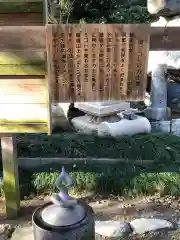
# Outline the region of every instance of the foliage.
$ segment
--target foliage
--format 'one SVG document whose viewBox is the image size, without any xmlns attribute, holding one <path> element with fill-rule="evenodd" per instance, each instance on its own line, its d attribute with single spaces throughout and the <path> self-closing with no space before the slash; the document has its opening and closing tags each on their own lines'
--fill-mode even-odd
<svg viewBox="0 0 180 240">
<path fill-rule="evenodd" d="M 66 23 L 64 22 L 78 23 L 82 19 L 88 23 L 149 23 L 157 18 L 153 16 L 148 13 L 146 5 L 147 4 L 145 0 L 60 0 L 59 4 L 60 8 L 60 15 L 61 13 L 60 21 Z"/>
<path fill-rule="evenodd" d="M 168 161 L 180 160 L 180 142 L 179 137 L 170 135 L 148 134 L 142 135 L 138 135 L 131 137 L 125 137 L 117 139 L 106 137 L 101 138 L 96 136 L 88 135 L 83 135 L 76 133 L 68 132 L 48 136 L 43 134 L 39 135 L 37 134 L 30 135 L 24 134 L 17 136 L 18 148 L 18 155 L 22 157 L 70 157 L 80 158 L 84 157 L 89 158 L 94 158 L 98 157 L 103 158 L 120 158 L 132 160 L 140 159 L 145 160 L 156 160 L 158 161 L 162 159 Z"/>
</svg>

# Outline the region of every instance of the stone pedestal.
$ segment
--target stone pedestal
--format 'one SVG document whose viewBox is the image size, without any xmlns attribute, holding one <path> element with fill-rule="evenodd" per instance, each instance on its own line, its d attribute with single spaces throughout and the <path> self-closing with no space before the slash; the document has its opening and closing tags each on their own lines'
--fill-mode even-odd
<svg viewBox="0 0 180 240">
<path fill-rule="evenodd" d="M 82 111 L 83 111 L 87 114 L 95 116 L 100 117 L 110 116 L 120 112 L 122 111 L 130 108 L 130 103 L 122 101 L 105 101 L 101 102 L 92 102 L 78 103 L 77 102 L 76 107 Z"/>
<path fill-rule="evenodd" d="M 85 116 L 77 117 L 72 119 L 71 122 L 74 127 L 76 131 L 87 134 L 97 134 L 99 124 L 103 122 L 109 122 L 111 123 L 120 121 L 121 117 L 116 114 L 120 112 L 125 110 L 130 109 L 130 103 L 129 103 L 122 101 L 106 101 L 104 102 L 96 102 L 80 103 L 76 103 L 76 107 L 85 112 L 86 114 Z"/>
<path fill-rule="evenodd" d="M 151 124 L 151 129 L 153 133 L 163 133 L 165 134 L 170 133 L 171 129 L 171 121 L 154 121 L 150 122 Z"/>
<path fill-rule="evenodd" d="M 173 135 L 180 136 L 180 119 L 179 118 L 177 119 L 172 119 L 171 124 L 171 132 Z"/>
<path fill-rule="evenodd" d="M 145 115 L 148 119 L 153 120 L 158 120 L 156 121 L 162 120 L 168 120 L 171 114 L 171 110 L 168 108 L 167 107 L 167 80 L 165 75 L 166 71 L 166 65 L 164 64 L 157 64 L 152 70 L 151 92 L 151 106 L 146 109 L 145 111 Z"/>
</svg>

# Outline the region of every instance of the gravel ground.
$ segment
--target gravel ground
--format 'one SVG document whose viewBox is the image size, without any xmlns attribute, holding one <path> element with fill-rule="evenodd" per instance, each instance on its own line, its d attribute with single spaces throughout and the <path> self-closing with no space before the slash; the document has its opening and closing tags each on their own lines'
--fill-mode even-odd
<svg viewBox="0 0 180 240">
<path fill-rule="evenodd" d="M 109 198 L 104 198 L 101 196 L 85 197 L 84 200 L 92 206 L 95 212 L 97 220 L 123 220 L 130 221 L 136 218 L 143 217 L 155 217 L 165 219 L 175 223 L 179 220 L 180 216 L 180 198 L 168 196 L 162 198 L 157 195 L 152 197 L 142 199 L 130 200 L 125 200 L 122 198 L 118 198 L 113 196 L 109 196 Z M 3 201 L 0 201 L 0 240 L 4 240 L 9 239 L 14 229 L 18 226 L 31 223 L 31 217 L 33 212 L 37 206 L 41 205 L 49 200 L 49 197 L 38 196 L 40 197 L 34 197 L 34 198 L 22 201 L 21 214 L 19 218 L 13 221 L 9 221 L 5 219 L 4 214 L 4 205 Z M 138 236 L 131 236 L 127 239 L 132 240 L 180 240 L 180 229 L 174 231 L 162 231 L 150 233 L 144 235 Z"/>
</svg>

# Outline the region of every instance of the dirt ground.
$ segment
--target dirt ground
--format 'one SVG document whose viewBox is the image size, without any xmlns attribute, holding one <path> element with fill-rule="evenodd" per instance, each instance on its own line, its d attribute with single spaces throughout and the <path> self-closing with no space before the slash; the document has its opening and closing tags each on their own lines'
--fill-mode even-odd
<svg viewBox="0 0 180 240">
<path fill-rule="evenodd" d="M 125 200 L 122 198 L 115 198 L 114 196 L 110 196 L 107 198 L 102 198 L 102 196 L 91 196 L 83 199 L 93 207 L 97 220 L 123 220 L 130 221 L 135 218 L 144 217 L 156 217 L 166 219 L 171 221 L 177 223 L 180 217 L 180 198 L 171 197 L 169 196 L 162 198 L 158 196 L 150 197 L 142 199 L 130 200 Z M 25 200 L 21 202 L 21 209 L 20 216 L 15 220 L 7 220 L 5 216 L 5 207 L 3 198 L 0 201 L 0 240 L 10 239 L 12 233 L 16 227 L 22 225 L 27 224 L 31 224 L 31 218 L 33 211 L 39 206 L 50 200 L 48 196 L 40 196 L 38 197 L 34 197 L 31 199 Z M 167 240 L 165 239 L 173 239 L 175 240 L 180 239 L 180 231 L 174 231 L 161 238 L 159 235 L 148 238 L 148 236 L 135 239 L 150 239 L 152 240 L 159 239 Z M 168 238 L 165 237 L 168 236 Z"/>
</svg>

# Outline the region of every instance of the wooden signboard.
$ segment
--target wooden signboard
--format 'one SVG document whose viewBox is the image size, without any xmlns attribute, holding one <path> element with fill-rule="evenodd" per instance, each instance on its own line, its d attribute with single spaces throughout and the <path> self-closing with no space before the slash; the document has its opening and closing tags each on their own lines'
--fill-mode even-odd
<svg viewBox="0 0 180 240">
<path fill-rule="evenodd" d="M 46 34 L 48 62 L 48 75 L 51 85 L 51 92 L 55 102 L 82 101 L 121 100 L 140 100 L 144 99 L 145 93 L 147 68 L 149 45 L 149 25 L 119 25 L 115 24 L 111 25 L 105 24 L 61 25 L 46 25 Z"/>
<path fill-rule="evenodd" d="M 8 218 L 13 218 L 17 216 L 20 208 L 20 199 L 17 150 L 15 133 L 51 133 L 51 119 L 50 115 L 51 111 L 50 106 L 51 106 L 49 90 L 49 82 L 46 75 L 45 64 L 45 31 L 39 31 L 43 28 L 35 27 L 13 27 L 2 26 L 0 29 L 0 123 L 1 145 L 1 151 L 3 166 L 3 188 L 5 196 L 6 212 Z"/>
</svg>

